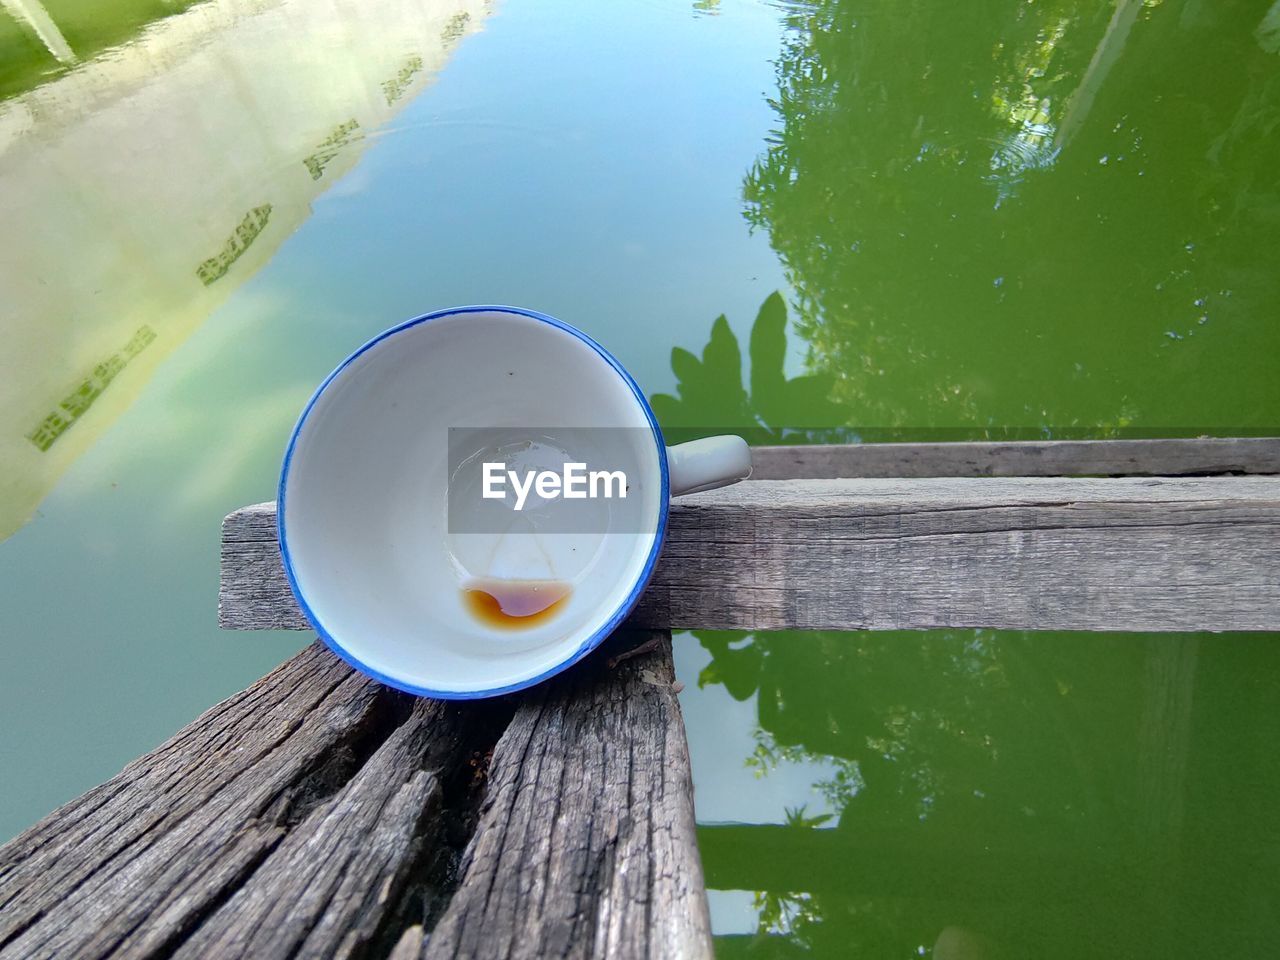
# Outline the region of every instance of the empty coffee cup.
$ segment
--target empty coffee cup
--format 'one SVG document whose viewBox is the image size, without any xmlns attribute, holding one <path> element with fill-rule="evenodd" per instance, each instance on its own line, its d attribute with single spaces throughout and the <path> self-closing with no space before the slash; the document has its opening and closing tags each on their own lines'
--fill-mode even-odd
<svg viewBox="0 0 1280 960">
<path fill-rule="evenodd" d="M 454 699 L 488 697 L 525 688 L 562 671 L 597 647 L 632 610 L 654 570 L 665 536 L 669 497 L 737 482 L 750 474 L 749 448 L 739 437 L 710 437 L 668 449 L 643 393 L 615 358 L 585 334 L 552 317 L 514 307 L 464 307 L 432 313 L 397 326 L 360 347 L 325 380 L 305 408 L 287 446 L 278 493 L 279 537 L 286 576 L 304 614 L 327 645 L 355 667 L 390 685 L 415 694 Z"/>
</svg>

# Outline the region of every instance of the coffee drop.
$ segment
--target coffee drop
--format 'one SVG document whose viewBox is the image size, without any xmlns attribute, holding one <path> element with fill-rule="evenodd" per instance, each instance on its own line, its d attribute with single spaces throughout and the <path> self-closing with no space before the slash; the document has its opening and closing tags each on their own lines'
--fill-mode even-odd
<svg viewBox="0 0 1280 960">
<path fill-rule="evenodd" d="M 572 591 L 571 584 L 562 581 L 545 579 L 519 579 L 477 578 L 469 581 L 462 588 L 462 597 L 465 605 L 474 618 L 488 626 L 506 629 L 522 629 L 545 623 L 552 619 L 564 608 Z"/>
</svg>

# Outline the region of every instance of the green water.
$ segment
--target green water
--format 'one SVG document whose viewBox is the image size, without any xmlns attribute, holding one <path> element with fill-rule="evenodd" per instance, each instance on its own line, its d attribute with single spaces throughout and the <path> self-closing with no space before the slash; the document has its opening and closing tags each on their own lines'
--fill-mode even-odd
<svg viewBox="0 0 1280 960">
<path fill-rule="evenodd" d="M 116 45 L 128 42 L 150 23 L 184 10 L 199 0 L 43 0 L 39 3 L 18 0 L 5 5 L 8 16 L 0 16 L 0 96 L 12 96 L 67 72 L 78 60 L 96 55 Z M 40 19 L 41 7 L 66 45 L 61 48 Z"/>
<path fill-rule="evenodd" d="M 286 434 L 312 387 L 355 345 L 394 322 L 442 305 L 498 301 L 537 307 L 582 327 L 613 350 L 643 385 L 671 434 L 736 426 L 757 441 L 1280 433 L 1280 6 L 1231 0 L 723 3 L 576 4 L 525 0 L 278 0 L 92 4 L 11 0 L 0 12 L 0 442 L 0 834 L 5 838 L 98 781 L 305 643 L 303 634 L 220 634 L 214 626 L 219 518 L 235 506 L 270 498 Z M 1136 636 L 956 631 L 924 634 L 685 634 L 676 641 L 718 953 L 722 956 L 1019 957 L 1268 955 L 1280 937 L 1280 650 L 1268 635 Z"/>
</svg>

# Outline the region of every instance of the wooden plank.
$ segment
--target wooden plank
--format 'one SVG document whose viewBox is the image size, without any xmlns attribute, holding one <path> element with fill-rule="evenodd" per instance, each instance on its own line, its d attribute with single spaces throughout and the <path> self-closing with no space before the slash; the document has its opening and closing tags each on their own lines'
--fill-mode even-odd
<svg viewBox="0 0 1280 960">
<path fill-rule="evenodd" d="M 563 955 L 578 957 L 709 956 L 709 927 L 694 834 L 688 755 L 673 683 L 668 636 L 651 649 L 612 665 L 606 653 L 522 697 L 458 704 L 406 697 L 357 674 L 316 643 L 251 688 L 210 710 L 165 744 L 0 848 L 0 958 L 289 956 L 314 957 L 418 956 L 424 945 L 432 955 L 467 955 L 483 922 L 485 956 L 531 956 L 529 944 L 565 941 Z M 620 633 L 608 643 L 616 655 L 646 638 Z M 443 914 L 446 934 L 424 936 Z M 536 850 L 514 876 L 505 867 Z"/>
<path fill-rule="evenodd" d="M 116 777 L 60 809 L 0 849 L 0 956 L 33 958 L 164 955 L 282 844 L 292 825 L 303 820 L 407 711 L 409 700 L 359 676 L 315 645 L 245 691 L 212 709 L 152 753 L 130 764 Z"/>
<path fill-rule="evenodd" d="M 501 957 L 511 958 L 712 957 L 710 926 L 695 836 L 690 768 L 671 664 L 669 634 L 653 634 L 651 651 L 615 664 L 600 657 L 526 697 L 494 751 L 478 829 L 462 860 L 460 887 L 421 951 L 422 958 Z"/>
<path fill-rule="evenodd" d="M 343 788 L 285 836 L 281 843 L 171 955 L 178 958 L 303 956 L 346 957 L 374 950 L 387 935 L 383 924 L 392 919 L 411 877 L 431 861 L 443 811 L 442 758 L 456 765 L 462 760 L 446 748 L 458 742 L 458 713 L 435 701 L 419 700 L 407 721 L 393 732 Z M 443 745 L 445 757 L 424 763 L 434 748 L 437 755 Z"/>
<path fill-rule="evenodd" d="M 633 625 L 661 629 L 918 629 L 972 627 L 1029 630 L 1161 631 L 1280 630 L 1280 477 L 1090 479 L 1021 478 L 783 481 L 757 481 L 679 499 L 672 507 L 667 544 L 658 570 L 632 619 Z M 273 503 L 238 510 L 224 521 L 220 623 L 231 629 L 307 628 L 280 570 Z"/>
<path fill-rule="evenodd" d="M 1230 474 L 1280 474 L 1280 438 L 1227 438 L 929 443 L 874 443 L 843 445 L 753 447 L 753 479 L 922 478 L 926 477 L 1121 476 L 1177 476 Z"/>
<path fill-rule="evenodd" d="M 1145 855 L 1134 858 L 1133 885 L 1142 894 L 1132 899 L 1132 921 L 1137 928 L 1148 931 L 1143 938 L 1143 948 L 1154 946 L 1158 955 L 1176 955 L 1180 898 L 1190 873 L 1195 871 L 1195 857 L 1186 855 L 1185 813 L 1188 802 L 1195 804 L 1195 788 L 1188 761 L 1198 753 L 1194 742 L 1196 677 L 1201 639 L 1193 635 L 1171 643 L 1145 637 L 1141 709 L 1133 761 L 1136 778 L 1132 804 L 1135 820 L 1133 831 L 1142 844 Z"/>
<path fill-rule="evenodd" d="M 1117 876 L 1105 854 L 1075 849 L 1048 849 L 1012 836 L 1002 848 L 923 828 L 915 832 L 908 826 L 858 836 L 846 826 L 826 830 L 777 824 L 717 824 L 699 826 L 697 835 L 708 888 L 715 890 L 742 890 L 951 901 L 1042 901 L 1050 894 L 1053 902 L 1095 898 L 1101 901 L 1116 896 L 1127 877 Z"/>
</svg>

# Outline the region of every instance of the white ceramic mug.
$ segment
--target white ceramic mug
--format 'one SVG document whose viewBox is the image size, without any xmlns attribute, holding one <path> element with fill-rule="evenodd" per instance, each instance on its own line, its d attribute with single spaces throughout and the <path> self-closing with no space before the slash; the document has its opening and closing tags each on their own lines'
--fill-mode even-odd
<svg viewBox="0 0 1280 960">
<path fill-rule="evenodd" d="M 391 686 L 416 694 L 453 699 L 488 697 L 526 688 L 569 667 L 599 645 L 632 610 L 653 572 L 665 535 L 669 496 L 728 485 L 750 475 L 750 450 L 740 437 L 712 437 L 668 448 L 644 394 L 616 359 L 585 334 L 554 318 L 515 307 L 477 306 L 440 311 L 408 321 L 372 339 L 341 364 L 316 391 L 293 430 L 285 455 L 278 492 L 279 538 L 286 575 L 302 610 L 323 640 L 353 666 Z M 572 572 L 572 589 L 553 618 L 516 632 L 486 625 L 468 611 L 459 577 L 462 538 L 451 533 L 447 518 L 449 428 L 493 428 L 523 423 L 581 428 L 629 428 L 645 439 L 627 491 L 633 526 L 623 531 L 603 529 L 589 542 L 564 535 L 542 538 L 541 556 L 591 556 Z"/>
</svg>

